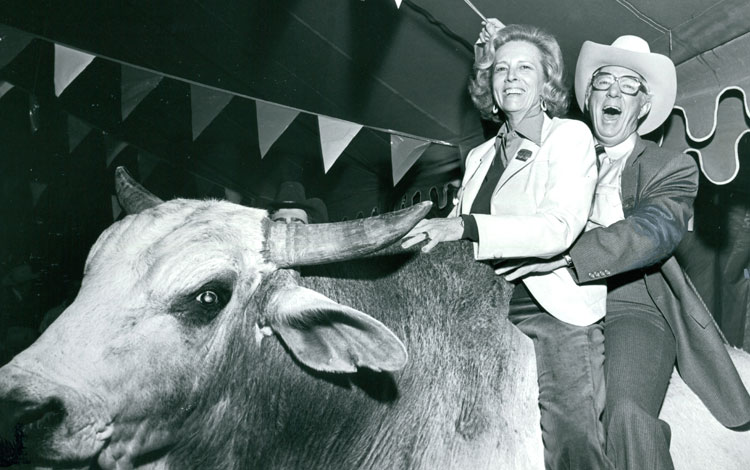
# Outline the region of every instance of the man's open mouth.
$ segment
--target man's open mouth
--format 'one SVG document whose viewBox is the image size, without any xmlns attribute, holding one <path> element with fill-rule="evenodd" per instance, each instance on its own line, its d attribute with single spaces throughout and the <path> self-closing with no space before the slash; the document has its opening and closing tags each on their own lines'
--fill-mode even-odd
<svg viewBox="0 0 750 470">
<path fill-rule="evenodd" d="M 622 111 L 618 106 L 612 105 L 607 105 L 603 107 L 603 112 L 605 116 L 611 117 L 615 117 L 619 116 L 622 112 Z"/>
</svg>

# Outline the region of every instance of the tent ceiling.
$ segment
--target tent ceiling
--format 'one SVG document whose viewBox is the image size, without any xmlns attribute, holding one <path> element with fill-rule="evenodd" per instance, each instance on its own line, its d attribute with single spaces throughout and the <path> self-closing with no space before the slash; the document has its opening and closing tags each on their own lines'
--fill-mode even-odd
<svg viewBox="0 0 750 470">
<path fill-rule="evenodd" d="M 185 156 L 203 162 L 201 167 L 217 183 L 235 188 L 251 185 L 267 197 L 277 181 L 261 176 L 279 169 L 258 156 L 253 107 L 233 101 L 198 142 L 191 142 L 189 132 L 188 83 L 194 83 L 368 126 L 376 131 L 354 139 L 341 164 L 354 167 L 337 171 L 347 175 L 320 180 L 321 188 L 336 186 L 341 193 L 331 200 L 342 202 L 350 191 L 366 188 L 374 194 L 388 189 L 388 141 L 376 130 L 388 130 L 460 144 L 463 149 L 482 137 L 483 129 L 465 91 L 472 55 L 469 48 L 480 28 L 480 19 L 460 0 L 405 0 L 399 11 L 392 0 L 343 0 L 309 1 L 161 0 L 158 5 L 146 0 L 103 2 L 28 0 L 6 0 L 0 4 L 0 23 L 38 38 L 177 79 L 185 84 L 161 83 L 150 98 L 126 120 L 119 120 L 116 101 L 118 78 L 115 70 L 98 61 L 62 95 L 61 102 L 106 130 L 127 138 L 154 153 L 179 151 L 182 156 L 172 162 L 181 165 Z M 705 63 L 707 52 L 744 38 L 750 23 L 750 4 L 745 0 L 710 1 L 700 0 L 504 0 L 473 0 L 480 11 L 508 23 L 525 22 L 543 26 L 559 38 L 570 74 L 584 39 L 608 44 L 621 34 L 638 34 L 649 41 L 653 49 L 671 56 L 683 71 L 695 70 L 694 62 Z M 276 155 L 319 154 L 316 123 L 302 118 L 291 129 L 292 133 L 271 148 Z M 434 146 L 419 160 L 416 171 L 430 175 L 459 171 L 459 153 Z M 32 93 L 38 92 L 40 70 L 35 42 L 25 50 L 26 57 L 15 61 L 13 73 L 23 76 Z M 221 169 L 226 152 L 249 156 L 249 162 Z M 97 109 L 79 109 L 92 93 L 100 97 L 103 104 Z M 319 162 L 299 163 L 309 156 L 302 155 L 290 165 L 306 166 L 309 172 L 322 172 Z M 690 91 L 701 87 L 697 74 L 679 77 Z M 4 65 L 3 52 L 20 45 L 0 46 L 0 66 Z M 710 80 L 710 74 L 701 73 L 699 80 Z M 170 110 L 159 109 L 165 103 L 173 103 Z"/>
<path fill-rule="evenodd" d="M 111 2 L 5 0 L 0 8 L 0 22 L 30 33 L 101 56 L 228 91 L 384 129 L 390 129 L 436 139 L 455 141 L 478 127 L 476 120 L 466 119 L 473 112 L 464 91 L 471 58 L 470 52 L 409 6 L 409 2 L 423 8 L 466 42 L 475 40 L 481 21 L 461 0 L 407 0 L 399 11 L 391 0 L 328 0 L 324 2 L 293 0 L 242 2 L 233 1 L 163 0 L 158 5 L 146 0 Z M 653 49 L 671 55 L 678 64 L 745 33 L 750 22 L 750 3 L 743 1 L 672 0 L 655 2 L 646 0 L 475 0 L 475 4 L 486 16 L 496 16 L 506 23 L 525 22 L 543 25 L 559 38 L 570 69 L 584 39 L 608 44 L 621 34 L 638 34 L 650 42 Z"/>
</svg>

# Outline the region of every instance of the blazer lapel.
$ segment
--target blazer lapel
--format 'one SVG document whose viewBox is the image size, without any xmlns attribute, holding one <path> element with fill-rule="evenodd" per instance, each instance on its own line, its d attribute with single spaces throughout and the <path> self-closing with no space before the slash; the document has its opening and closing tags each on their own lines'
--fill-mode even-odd
<svg viewBox="0 0 750 470">
<path fill-rule="evenodd" d="M 537 145 L 525 139 L 524 139 L 515 154 L 509 158 L 507 166 L 501 176 L 495 191 L 496 194 L 507 182 L 511 178 L 515 175 L 522 169 L 532 163 L 536 159 L 539 149 Z M 518 159 L 519 154 L 522 154 L 522 150 L 524 150 L 531 153 L 531 155 L 524 159 Z"/>
<path fill-rule="evenodd" d="M 523 139 L 521 144 L 515 154 L 509 158 L 508 163 L 499 181 L 494 193 L 495 194 L 515 175 L 522 169 L 529 165 L 536 159 L 541 147 L 526 139 Z M 542 128 L 541 143 L 543 144 L 550 132 L 552 120 L 545 114 Z M 531 155 L 526 158 L 518 158 L 520 153 L 522 156 L 524 152 L 531 152 Z"/>
<path fill-rule="evenodd" d="M 634 148 L 630 155 L 623 171 L 621 178 L 621 200 L 624 215 L 627 217 L 634 207 L 638 197 L 640 174 L 640 165 L 636 164 L 638 160 L 645 150 L 646 146 L 639 136 Z"/>
<path fill-rule="evenodd" d="M 478 157 L 477 164 L 466 168 L 467 174 L 464 179 L 465 182 L 461 199 L 461 207 L 459 213 L 463 214 L 468 212 L 470 209 L 483 181 L 484 177 L 488 171 L 495 154 L 494 145 L 495 137 L 477 147 L 474 151 Z"/>
</svg>

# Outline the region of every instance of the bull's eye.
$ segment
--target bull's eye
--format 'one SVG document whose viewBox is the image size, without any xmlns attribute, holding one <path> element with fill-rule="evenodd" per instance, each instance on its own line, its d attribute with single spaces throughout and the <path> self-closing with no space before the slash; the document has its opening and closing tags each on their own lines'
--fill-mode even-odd
<svg viewBox="0 0 750 470">
<path fill-rule="evenodd" d="M 198 302 L 205 306 L 215 306 L 219 301 L 219 297 L 214 291 L 205 291 L 200 293 L 196 298 Z"/>
<path fill-rule="evenodd" d="M 222 279 L 218 279 L 205 284 L 187 295 L 176 298 L 170 307 L 171 313 L 187 325 L 198 326 L 207 324 L 213 320 L 226 306 L 229 302 L 232 296 L 231 281 L 226 281 Z"/>
</svg>

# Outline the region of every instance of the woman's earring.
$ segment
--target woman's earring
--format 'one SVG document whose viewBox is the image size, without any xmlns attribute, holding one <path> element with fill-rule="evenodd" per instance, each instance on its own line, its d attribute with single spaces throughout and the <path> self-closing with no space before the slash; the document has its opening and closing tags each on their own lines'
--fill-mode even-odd
<svg viewBox="0 0 750 470">
<path fill-rule="evenodd" d="M 547 106 L 545 101 L 543 97 L 540 97 L 540 107 L 543 112 L 546 112 L 547 110 Z"/>
<path fill-rule="evenodd" d="M 494 114 L 498 114 L 499 110 L 496 104 L 494 106 L 493 104 L 492 113 Z"/>
</svg>

